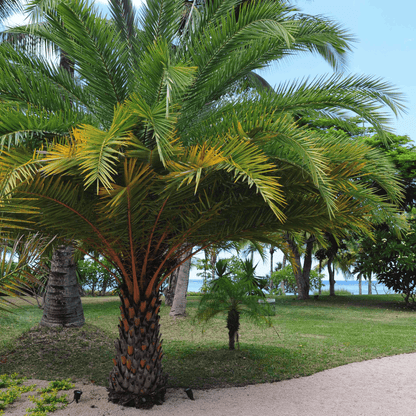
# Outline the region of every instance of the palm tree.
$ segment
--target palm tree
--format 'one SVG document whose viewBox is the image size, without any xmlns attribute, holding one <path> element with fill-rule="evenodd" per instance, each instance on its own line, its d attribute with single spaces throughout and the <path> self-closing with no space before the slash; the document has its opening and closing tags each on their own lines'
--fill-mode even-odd
<svg viewBox="0 0 416 416">
<path fill-rule="evenodd" d="M 138 16 L 128 1 L 111 1 L 112 20 L 104 19 L 89 2 L 31 2 L 31 13 L 45 13 L 46 23 L 16 30 L 58 45 L 74 64 L 75 76 L 34 54 L 10 45 L 0 45 L 0 137 L 33 136 L 44 145 L 33 149 L 19 145 L 0 153 L 1 229 L 39 230 L 57 236 L 60 244 L 74 243 L 79 250 L 105 258 L 118 272 L 113 274 L 120 286 L 121 314 L 114 366 L 110 376 L 109 399 L 117 403 L 141 407 L 163 400 L 167 377 L 162 370 L 162 349 L 159 329 L 160 289 L 163 282 L 193 254 L 219 242 L 250 240 L 274 245 L 276 232 L 305 230 L 315 234 L 326 228 L 348 228 L 368 233 L 372 228 L 371 211 L 382 206 L 385 215 L 394 215 L 395 209 L 370 184 L 351 181 L 364 175 L 385 189 L 391 201 L 401 196 L 393 170 L 383 155 L 366 145 L 353 143 L 335 132 L 321 134 L 297 123 L 299 116 L 323 113 L 348 124 L 345 111 L 356 111 L 382 133 L 387 119 L 379 111 L 380 103 L 397 112 L 401 109 L 400 97 L 389 84 L 367 77 L 332 77 L 284 85 L 273 91 L 256 90 L 251 71 L 267 66 L 270 62 L 303 50 L 316 51 L 336 67 L 348 47 L 349 36 L 335 24 L 323 19 L 293 13 L 294 9 L 283 2 L 249 2 L 239 10 L 238 20 L 233 12 L 239 0 L 213 0 L 211 5 L 198 4 L 199 12 L 182 27 L 183 2 L 149 0 Z"/>
<path fill-rule="evenodd" d="M 220 313 L 227 312 L 227 326 L 229 338 L 229 349 L 234 351 L 236 339 L 238 342 L 238 331 L 240 327 L 240 316 L 243 315 L 257 323 L 261 324 L 272 325 L 268 317 L 271 313 L 270 306 L 266 303 L 258 303 L 264 299 L 262 296 L 251 294 L 252 289 L 252 285 L 246 285 L 249 278 L 236 281 L 232 281 L 227 275 L 223 275 L 215 280 L 215 284 L 210 291 L 202 296 L 196 316 L 199 321 L 208 321 Z"/>
</svg>

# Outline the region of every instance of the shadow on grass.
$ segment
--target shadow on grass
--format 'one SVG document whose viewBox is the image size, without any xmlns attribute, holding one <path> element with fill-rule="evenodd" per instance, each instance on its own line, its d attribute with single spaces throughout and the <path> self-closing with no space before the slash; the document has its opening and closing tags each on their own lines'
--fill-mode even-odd
<svg viewBox="0 0 416 416">
<path fill-rule="evenodd" d="M 108 378 L 113 365 L 112 360 L 114 356 L 114 336 L 89 323 L 80 328 L 32 328 L 17 339 L 11 351 L 3 351 L 1 359 L 1 373 L 10 374 L 16 372 L 21 376 L 49 380 L 69 378 L 95 383 L 106 387 Z M 169 374 L 168 387 L 214 388 L 228 386 L 239 386 L 256 383 L 269 382 L 293 377 L 293 367 L 302 368 L 302 358 L 295 352 L 281 348 L 241 344 L 241 349 L 232 351 L 219 344 L 208 343 L 203 346 L 171 340 L 165 348 L 164 371 Z"/>
<path fill-rule="evenodd" d="M 112 359 L 114 355 L 113 336 L 90 324 L 86 324 L 81 328 L 33 328 L 18 338 L 15 342 L 12 350 L 3 352 L 1 368 L 1 372 L 10 374 L 15 372 L 24 377 L 51 380 L 67 378 L 81 379 L 101 385 L 107 385 L 107 380 L 113 365 Z"/>
<path fill-rule="evenodd" d="M 222 346 L 209 344 L 205 346 L 189 347 L 182 345 L 175 346 L 171 341 L 169 348 L 165 348 L 166 356 L 164 367 L 169 374 L 168 387 L 189 387 L 203 389 L 232 386 L 242 386 L 252 384 L 277 381 L 293 377 L 293 367 L 300 364 L 301 358 L 297 353 L 284 348 L 270 347 L 242 344 L 239 350 L 230 350 Z"/>
<path fill-rule="evenodd" d="M 397 294 L 379 295 L 346 295 L 342 294 L 336 296 L 322 295 L 318 297 L 311 296 L 309 300 L 300 300 L 292 296 L 284 296 L 276 298 L 276 305 L 287 306 L 301 306 L 303 305 L 308 306 L 312 305 L 317 306 L 329 306 L 327 307 L 338 306 L 365 308 L 390 309 L 407 309 L 402 296 Z"/>
</svg>

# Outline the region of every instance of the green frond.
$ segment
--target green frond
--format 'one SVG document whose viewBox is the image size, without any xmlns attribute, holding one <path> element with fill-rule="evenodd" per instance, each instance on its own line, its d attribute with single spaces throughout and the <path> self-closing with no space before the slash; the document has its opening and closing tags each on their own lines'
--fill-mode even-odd
<svg viewBox="0 0 416 416">
<path fill-rule="evenodd" d="M 103 186 L 107 189 L 111 189 L 114 175 L 118 175 L 116 167 L 122 155 L 121 149 L 130 144 L 130 131 L 133 124 L 134 123 L 130 114 L 126 113 L 125 108 L 121 107 L 115 110 L 115 116 L 112 125 L 108 131 L 104 131 L 91 126 L 85 125 L 78 129 L 74 129 L 72 133 L 76 148 L 76 152 L 75 156 L 84 175 L 84 181 L 86 188 L 96 183 L 98 192 L 99 187 Z M 42 170 L 47 173 L 54 174 L 59 173 L 49 165 Z M 74 145 L 69 143 L 70 147 Z"/>
<path fill-rule="evenodd" d="M 172 144 L 174 140 L 174 123 L 176 122 L 175 111 L 175 107 L 171 106 L 171 111 L 167 115 L 167 110 L 166 101 L 162 101 L 150 107 L 143 98 L 137 94 L 133 94 L 127 104 L 127 108 L 136 119 L 138 123 L 142 124 L 142 129 L 145 131 L 143 143 L 145 147 L 151 150 L 156 148 L 160 159 L 163 163 L 171 157 L 174 152 Z"/>
<path fill-rule="evenodd" d="M 29 150 L 28 146 L 21 146 L 12 148 L 8 151 L 3 150 L 0 155 L 0 192 L 1 198 L 8 198 L 16 187 L 23 182 L 32 180 L 36 177 L 40 164 L 38 160 L 38 156 Z"/>
<path fill-rule="evenodd" d="M 299 81 L 280 85 L 274 97 L 270 94 L 270 105 L 275 105 L 276 111 L 283 111 L 300 115 L 328 116 L 335 119 L 347 117 L 347 111 L 355 113 L 371 124 L 382 137 L 386 137 L 384 132 L 388 130 L 389 117 L 379 110 L 387 105 L 395 115 L 404 111 L 403 96 L 394 89 L 392 85 L 370 76 L 354 76 L 344 77 L 337 75 L 320 77 L 311 81 Z"/>
<path fill-rule="evenodd" d="M 139 26 L 144 29 L 139 36 L 141 41 L 148 47 L 160 39 L 165 39 L 168 44 L 173 44 L 181 22 L 183 7 L 183 0 L 148 0 L 139 12 Z"/>
<path fill-rule="evenodd" d="M 136 35 L 137 19 L 136 12 L 134 8 L 131 0 L 109 0 L 109 6 L 110 12 L 118 33 L 120 33 L 123 41 L 128 42 L 131 46 L 133 43 L 133 39 Z"/>
<path fill-rule="evenodd" d="M 322 16 L 312 16 L 301 14 L 297 14 L 297 20 L 298 26 L 293 49 L 285 51 L 291 55 L 300 51 L 306 51 L 319 54 L 330 64 L 333 69 L 340 70 L 347 65 L 346 54 L 351 51 L 351 45 L 356 39 L 346 30 L 340 25 Z"/>
<path fill-rule="evenodd" d="M 25 299 L 21 294 L 25 289 L 29 289 L 34 285 L 42 283 L 35 273 L 39 273 L 39 265 L 42 261 L 42 257 L 54 239 L 48 239 L 41 235 L 37 234 L 32 235 L 27 238 L 20 236 L 16 238 L 6 238 L 3 230 L 2 235 L 0 265 L 0 293 L 7 296 L 0 296 L 0 310 L 11 312 L 10 309 L 5 308 L 5 306 L 14 306 L 13 302 L 9 300 L 11 297 Z"/>
</svg>

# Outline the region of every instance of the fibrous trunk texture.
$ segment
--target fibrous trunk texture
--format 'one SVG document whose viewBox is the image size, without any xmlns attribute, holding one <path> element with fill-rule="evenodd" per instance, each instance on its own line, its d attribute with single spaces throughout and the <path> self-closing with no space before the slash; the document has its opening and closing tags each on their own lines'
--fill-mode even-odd
<svg viewBox="0 0 416 416">
<path fill-rule="evenodd" d="M 75 264 L 73 256 L 74 252 L 74 248 L 67 246 L 60 246 L 55 249 L 52 257 L 50 274 L 48 280 L 47 291 L 44 304 L 44 310 L 40 325 L 50 327 L 58 326 L 71 327 L 79 327 L 83 326 L 85 322 L 82 305 L 78 289 Z"/>
<path fill-rule="evenodd" d="M 166 389 L 167 376 L 162 371 L 162 342 L 160 338 L 159 312 L 161 301 L 158 293 L 154 293 L 148 298 L 143 298 L 135 305 L 132 296 L 128 294 L 127 289 L 121 289 L 120 293 L 121 303 L 121 316 L 119 326 L 119 339 L 115 342 L 116 356 L 113 369 L 110 374 L 109 383 L 109 400 L 120 405 L 141 408 L 150 408 L 155 404 L 159 404 L 163 402 Z"/>
<path fill-rule="evenodd" d="M 229 349 L 234 351 L 235 347 L 235 340 L 238 333 L 239 327 L 240 326 L 239 322 L 239 318 L 240 314 L 237 310 L 233 309 L 232 309 L 228 312 L 227 321 L 227 328 L 229 331 Z"/>
<path fill-rule="evenodd" d="M 191 263 L 191 259 L 187 259 L 179 268 L 178 277 L 176 285 L 174 297 L 171 310 L 169 315 L 173 317 L 184 317 L 186 314 L 186 306 L 187 298 L 186 298 L 189 282 L 190 269 Z"/>
</svg>

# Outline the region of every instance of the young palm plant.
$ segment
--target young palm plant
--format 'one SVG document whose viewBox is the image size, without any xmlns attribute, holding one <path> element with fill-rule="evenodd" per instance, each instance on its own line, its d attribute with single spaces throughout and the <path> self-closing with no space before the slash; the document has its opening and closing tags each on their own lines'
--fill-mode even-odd
<svg viewBox="0 0 416 416">
<path fill-rule="evenodd" d="M 0 153 L 1 230 L 41 231 L 56 236 L 60 244 L 72 244 L 87 253 L 95 253 L 111 263 L 120 288 L 121 314 L 114 366 L 109 379 L 109 399 L 117 403 L 139 407 L 162 401 L 167 379 L 162 370 L 162 345 L 159 328 L 160 290 L 163 281 L 195 252 L 223 241 L 253 240 L 275 245 L 275 232 L 304 230 L 316 234 L 323 230 L 348 228 L 368 233 L 372 226 L 372 211 L 394 216 L 396 208 L 387 201 L 399 200 L 401 193 L 393 170 L 383 155 L 365 145 L 359 145 L 332 132 L 321 134 L 297 123 L 298 117 L 324 114 L 348 125 L 346 110 L 356 112 L 383 134 L 387 119 L 380 109 L 381 104 L 396 113 L 402 108 L 400 97 L 390 85 L 368 77 L 331 77 L 279 87 L 276 91 L 261 90 L 252 71 L 298 51 L 317 52 L 336 68 L 342 61 L 351 37 L 329 20 L 299 14 L 284 2 L 248 2 L 240 7 L 240 0 L 213 0 L 208 4 L 197 2 L 195 13 L 185 13 L 183 0 L 148 0 L 138 15 L 129 1 L 110 1 L 112 20 L 106 19 L 86 0 L 34 0 L 29 10 L 35 18 L 44 18 L 43 23 L 14 29 L 62 50 L 74 66 L 74 76 L 37 53 L 6 44 L 0 44 L 0 139 L 14 138 L 16 146 Z M 385 188 L 387 197 L 378 195 L 379 186 Z"/>
<path fill-rule="evenodd" d="M 242 279 L 234 282 L 229 276 L 223 275 L 217 279 L 209 292 L 203 295 L 200 301 L 196 316 L 197 320 L 206 322 L 221 313 L 227 312 L 227 325 L 229 341 L 229 349 L 234 351 L 236 339 L 238 343 L 238 333 L 240 326 L 240 316 L 244 316 L 258 324 L 271 325 L 271 322 L 268 316 L 272 315 L 270 306 L 264 302 L 264 297 L 258 294 L 251 294 L 252 286 L 248 284 L 246 279 Z"/>
</svg>

